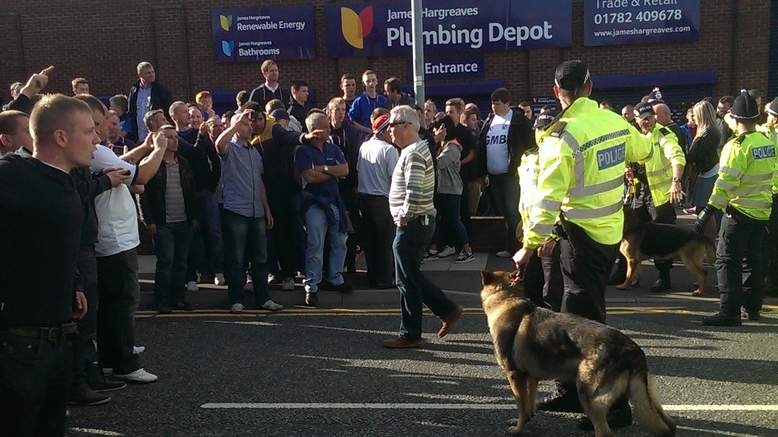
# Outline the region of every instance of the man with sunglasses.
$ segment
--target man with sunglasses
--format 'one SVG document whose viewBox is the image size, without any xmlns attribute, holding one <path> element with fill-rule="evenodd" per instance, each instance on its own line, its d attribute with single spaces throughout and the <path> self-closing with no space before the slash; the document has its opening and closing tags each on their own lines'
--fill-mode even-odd
<svg viewBox="0 0 778 437">
<path fill-rule="evenodd" d="M 383 345 L 387 348 L 417 348 L 421 346 L 422 303 L 443 321 L 437 335 L 443 338 L 462 313 L 462 308 L 446 296 L 441 289 L 423 275 L 420 268 L 425 251 L 433 236 L 436 210 L 433 205 L 434 185 L 434 173 L 433 160 L 426 142 L 419 137 L 420 120 L 417 112 L 409 106 L 401 105 L 392 109 L 389 124 L 389 132 L 393 143 L 402 150 L 392 176 L 389 197 L 390 212 L 397 227 L 393 248 L 396 270 L 396 280 L 401 296 L 401 322 L 399 336 L 384 340 Z"/>
</svg>

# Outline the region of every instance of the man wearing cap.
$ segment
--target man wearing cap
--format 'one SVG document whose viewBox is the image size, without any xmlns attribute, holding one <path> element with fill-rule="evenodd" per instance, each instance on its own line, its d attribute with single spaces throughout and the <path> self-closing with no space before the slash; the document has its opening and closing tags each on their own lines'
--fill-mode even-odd
<svg viewBox="0 0 778 437">
<path fill-rule="evenodd" d="M 749 320 L 758 320 L 760 316 L 764 276 L 763 248 L 766 226 L 770 217 L 778 176 L 776 165 L 776 145 L 762 133 L 755 130 L 760 113 L 757 101 L 743 89 L 736 99 L 730 113 L 735 119 L 738 136 L 727 143 L 722 150 L 718 177 L 708 204 L 699 215 L 696 224 L 696 231 L 701 232 L 707 222 L 716 211 L 724 211 L 719 233 L 715 264 L 720 293 L 720 312 L 703 318 L 702 324 L 712 326 L 741 326 L 741 306 L 745 308 Z M 743 258 L 750 272 L 747 289 L 743 284 Z"/>
<path fill-rule="evenodd" d="M 650 103 L 640 103 L 634 107 L 634 113 L 638 124 L 644 135 L 651 140 L 653 151 L 650 159 L 645 165 L 646 175 L 655 210 L 654 223 L 674 224 L 677 220 L 673 203 L 681 201 L 683 194 L 681 184 L 681 179 L 686 161 L 683 150 L 678 143 L 677 136 L 669 129 L 657 123 L 655 111 Z M 670 290 L 670 270 L 672 266 L 672 261 L 663 261 L 655 260 L 655 265 L 659 271 L 659 277 L 651 288 L 651 292 L 664 292 Z"/>
<path fill-rule="evenodd" d="M 363 241 L 367 266 L 367 273 L 369 284 L 372 288 L 384 289 L 393 287 L 394 267 L 392 253 L 392 243 L 395 232 L 395 227 L 390 213 L 388 200 L 391 177 L 399 157 L 399 153 L 392 143 L 388 133 L 389 119 L 389 111 L 383 108 L 376 108 L 371 118 L 374 135 L 360 146 L 357 165 L 359 204 L 363 220 Z"/>
<path fill-rule="evenodd" d="M 556 71 L 554 91 L 563 111 L 547 129 L 539 153 L 539 178 L 523 248 L 514 255 L 515 266 L 520 269 L 529 262 L 532 252 L 539 250 L 541 256 L 551 254 L 556 244 L 553 235 L 558 235 L 564 287 L 561 310 L 604 323 L 606 319 L 604 294 L 609 273 L 621 239 L 624 219 L 622 210 L 623 178 L 626 162 L 647 162 L 651 154 L 651 143 L 618 114 L 598 108 L 597 102 L 591 99 L 592 83 L 588 68 L 580 59 L 562 62 Z M 575 385 L 557 383 L 559 393 L 540 404 L 539 409 L 549 411 L 582 412 Z M 608 415 L 608 423 L 615 427 L 631 425 L 631 413 L 624 397 L 615 403 Z M 591 422 L 582 420 L 578 426 L 591 429 Z"/>
<path fill-rule="evenodd" d="M 419 139 L 420 120 L 417 112 L 409 106 L 402 105 L 392 109 L 389 125 L 389 132 L 393 143 L 402 150 L 397 164 L 392 175 L 389 197 L 390 212 L 397 229 L 393 245 L 397 286 L 401 296 L 401 322 L 398 336 L 384 340 L 383 345 L 387 348 L 419 348 L 422 343 L 422 303 L 443 321 L 437 335 L 443 338 L 462 314 L 462 308 L 446 296 L 441 289 L 424 276 L 420 269 L 424 253 L 432 238 L 434 231 L 436 210 L 433 205 L 434 185 L 434 174 L 433 159 L 426 141 Z"/>
</svg>

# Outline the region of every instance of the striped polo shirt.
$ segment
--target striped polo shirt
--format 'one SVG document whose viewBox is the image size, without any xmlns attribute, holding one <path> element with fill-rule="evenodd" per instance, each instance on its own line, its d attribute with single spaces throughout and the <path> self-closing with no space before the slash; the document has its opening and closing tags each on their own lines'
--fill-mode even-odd
<svg viewBox="0 0 778 437">
<path fill-rule="evenodd" d="M 435 215 L 436 211 L 433 204 L 434 186 L 434 172 L 433 161 L 426 140 L 420 140 L 415 143 L 406 147 L 402 151 L 392 176 L 389 196 L 390 212 L 394 218 L 403 218 L 407 221 L 422 215 Z"/>
</svg>

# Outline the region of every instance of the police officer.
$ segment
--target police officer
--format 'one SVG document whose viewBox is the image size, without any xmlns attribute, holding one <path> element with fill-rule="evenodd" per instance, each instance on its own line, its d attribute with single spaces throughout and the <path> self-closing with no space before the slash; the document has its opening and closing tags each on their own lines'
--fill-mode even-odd
<svg viewBox="0 0 778 437">
<path fill-rule="evenodd" d="M 641 130 L 651 141 L 653 151 L 650 159 L 645 165 L 646 175 L 655 210 L 654 223 L 675 224 L 676 220 L 676 215 L 673 203 L 681 201 L 683 196 L 681 180 L 686 162 L 683 150 L 679 145 L 677 136 L 668 128 L 657 123 L 655 111 L 650 103 L 640 103 L 634 107 L 634 113 Z M 670 270 L 672 266 L 672 261 L 663 261 L 655 260 L 655 265 L 659 272 L 659 277 L 651 288 L 651 292 L 662 292 L 670 290 Z"/>
<path fill-rule="evenodd" d="M 766 268 L 766 279 L 765 277 L 766 294 L 778 296 L 778 196 L 774 194 L 778 192 L 778 180 L 773 187 L 773 204 L 768 231 L 770 238 L 767 250 L 765 250 Z M 767 106 L 767 119 L 765 124 L 759 126 L 757 129 L 765 134 L 773 143 L 778 149 L 778 98 L 776 98 Z"/>
<path fill-rule="evenodd" d="M 626 162 L 646 162 L 651 156 L 651 142 L 620 116 L 611 111 L 599 109 L 597 102 L 591 99 L 592 83 L 588 68 L 580 59 L 562 62 L 556 70 L 554 92 L 563 110 L 549 127 L 539 150 L 539 178 L 523 248 L 513 256 L 517 268 L 522 268 L 529 260 L 533 251 L 540 250 L 542 255 L 550 254 L 556 243 L 551 235 L 558 234 L 564 289 L 561 310 L 604 323 L 606 318 L 604 294 L 610 268 L 615 258 L 623 227 L 622 195 L 624 191 L 623 178 Z M 581 412 L 574 385 L 558 384 L 558 394 L 540 403 L 539 410 Z M 608 414 L 608 422 L 612 427 L 627 426 L 633 422 L 627 399 L 619 399 Z M 591 429 L 591 422 L 581 420 L 579 427 Z"/>
<path fill-rule="evenodd" d="M 762 133 L 755 130 L 760 113 L 756 100 L 744 90 L 735 100 L 731 113 L 735 120 L 738 136 L 727 143 L 721 153 L 719 174 L 708 203 L 698 217 L 696 224 L 697 231 L 701 232 L 707 222 L 716 211 L 725 211 L 720 228 L 715 265 L 720 293 L 720 312 L 702 319 L 703 324 L 711 326 L 741 326 L 740 308 L 744 307 L 750 320 L 757 320 L 761 309 L 764 275 L 763 244 L 767 224 L 771 214 L 773 193 L 775 188 L 776 172 L 776 145 Z M 742 261 L 745 257 L 746 266 L 750 269 L 750 290 L 744 294 Z"/>
</svg>

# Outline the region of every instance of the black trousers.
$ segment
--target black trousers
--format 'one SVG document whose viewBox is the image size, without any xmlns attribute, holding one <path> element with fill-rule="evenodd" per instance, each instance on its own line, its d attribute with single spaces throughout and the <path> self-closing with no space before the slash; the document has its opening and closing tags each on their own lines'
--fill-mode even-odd
<svg viewBox="0 0 778 437">
<path fill-rule="evenodd" d="M 364 194 L 360 194 L 359 204 L 362 217 L 362 231 L 367 268 L 367 275 L 370 286 L 374 286 L 378 284 L 392 284 L 395 273 L 392 245 L 395 235 L 395 225 L 389 210 L 388 197 Z"/>
<path fill-rule="evenodd" d="M 540 256 L 534 251 L 527 266 L 524 271 L 524 283 L 532 302 L 539 306 L 551 309 L 556 312 L 560 311 L 564 289 L 562 273 L 560 263 L 560 244 L 557 244 L 551 256 Z"/>
<path fill-rule="evenodd" d="M 356 193 L 351 192 L 347 193 L 341 190 L 341 195 L 347 211 L 347 214 L 353 228 L 353 232 L 349 233 L 346 244 L 347 246 L 347 253 L 345 261 L 345 269 L 349 272 L 356 272 L 356 263 L 357 247 L 362 245 L 362 219 Z"/>
<path fill-rule="evenodd" d="M 17 437 L 40 437 L 63 436 L 65 432 L 66 414 L 66 404 L 70 388 L 73 364 L 73 352 L 71 346 L 71 339 L 64 336 L 57 338 L 33 337 L 22 336 L 0 331 L 0 427 L 2 435 Z"/>
<path fill-rule="evenodd" d="M 671 202 L 666 203 L 655 208 L 655 215 L 654 222 L 662 224 L 675 224 L 677 219 L 675 210 Z M 655 267 L 661 272 L 669 273 L 669 270 L 672 268 L 673 260 L 661 260 L 663 261 L 654 260 Z"/>
<path fill-rule="evenodd" d="M 564 289 L 561 305 L 561 312 L 571 313 L 603 323 L 606 321 L 605 295 L 609 273 L 617 252 L 618 244 L 606 245 L 596 242 L 580 227 L 563 219 L 561 229 L 557 232 L 561 237 L 559 242 L 561 267 Z"/>
<path fill-rule="evenodd" d="M 88 310 L 84 317 L 78 321 L 78 331 L 73 336 L 72 346 L 73 354 L 73 386 L 86 382 L 89 368 L 96 365 L 97 358 L 96 341 L 97 326 L 98 322 L 99 300 L 97 288 L 98 282 L 97 263 L 93 246 L 81 247 L 77 264 L 88 306 Z"/>
<path fill-rule="evenodd" d="M 766 289 L 773 295 L 778 295 L 778 196 L 774 196 L 773 200 L 772 211 L 768 228 L 769 239 L 765 247 L 765 257 L 766 265 L 765 269 L 766 275 Z"/>
<path fill-rule="evenodd" d="M 750 312 L 760 310 L 762 305 L 762 295 L 764 283 L 764 263 L 763 248 L 767 222 L 751 219 L 734 210 L 730 210 L 723 217 L 719 233 L 715 264 L 720 294 L 720 306 L 722 315 L 739 319 L 741 306 Z M 744 258 L 748 276 L 744 278 Z M 747 286 L 743 287 L 746 280 Z"/>
<path fill-rule="evenodd" d="M 136 249 L 134 248 L 114 255 L 97 258 L 98 274 L 98 291 L 100 302 L 98 313 L 98 352 L 100 365 L 105 368 L 113 368 L 115 373 L 120 374 L 130 373 L 140 368 L 138 356 L 132 353 L 135 343 L 134 329 L 135 325 L 134 317 L 138 307 L 139 301 L 138 262 Z"/>
<path fill-rule="evenodd" d="M 274 228 L 268 232 L 268 270 L 280 279 L 294 278 L 296 272 L 304 270 L 305 232 L 295 202 L 300 195 L 297 193 L 280 190 L 282 193 L 268 194 L 274 220 Z"/>
</svg>

